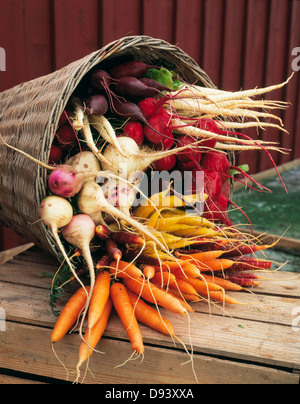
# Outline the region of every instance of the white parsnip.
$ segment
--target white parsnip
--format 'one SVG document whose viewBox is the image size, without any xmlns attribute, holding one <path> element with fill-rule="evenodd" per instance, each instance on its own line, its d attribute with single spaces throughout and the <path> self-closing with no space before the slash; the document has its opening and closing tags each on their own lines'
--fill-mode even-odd
<svg viewBox="0 0 300 404">
<path fill-rule="evenodd" d="M 102 138 L 110 144 L 114 146 L 119 153 L 124 156 L 128 156 L 128 151 L 124 150 L 121 146 L 117 138 L 114 130 L 112 126 L 108 120 L 103 115 L 99 116 L 90 115 L 88 119 L 89 119 L 90 124 L 98 131 Z"/>
</svg>

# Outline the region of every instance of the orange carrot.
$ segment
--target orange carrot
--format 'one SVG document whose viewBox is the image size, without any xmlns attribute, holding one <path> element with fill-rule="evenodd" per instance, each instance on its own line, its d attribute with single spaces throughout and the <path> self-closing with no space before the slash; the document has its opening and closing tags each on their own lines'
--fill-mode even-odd
<svg viewBox="0 0 300 404">
<path fill-rule="evenodd" d="M 180 274 L 184 274 L 187 276 L 195 277 L 199 277 L 200 275 L 200 271 L 198 267 L 194 264 L 187 262 L 182 264 L 182 266 L 175 267 L 170 267 L 164 263 L 163 261 L 162 266 L 154 266 L 156 272 L 162 272 L 160 271 L 167 272 L 172 272 L 176 277 Z"/>
<path fill-rule="evenodd" d="M 81 344 L 79 350 L 79 360 L 77 366 L 77 371 L 83 363 L 91 356 L 94 350 L 102 336 L 106 328 L 107 323 L 111 312 L 112 306 L 112 302 L 110 298 L 108 298 L 102 314 L 100 318 L 93 328 L 87 330 L 85 334 L 84 339 Z"/>
<path fill-rule="evenodd" d="M 221 291 L 203 291 L 201 294 L 206 297 L 208 297 L 212 299 L 223 303 L 234 304 L 241 304 L 233 298 L 227 295 Z"/>
<path fill-rule="evenodd" d="M 156 272 L 154 276 L 151 280 L 152 283 L 157 286 L 162 288 L 166 288 L 167 290 L 171 287 L 180 291 L 180 292 L 192 295 L 197 295 L 197 292 L 192 285 L 185 281 L 184 279 L 176 278 L 176 276 L 170 272 Z"/>
<path fill-rule="evenodd" d="M 149 265 L 145 265 L 145 267 L 143 269 L 143 273 L 146 279 L 150 280 L 153 277 L 155 273 L 155 268 L 153 266 Z"/>
<path fill-rule="evenodd" d="M 202 274 L 202 277 L 209 283 L 211 282 L 222 287 L 225 290 L 239 291 L 243 289 L 243 287 L 226 279 L 218 277 L 212 275 Z"/>
<path fill-rule="evenodd" d="M 131 290 L 127 289 L 127 292 L 130 298 L 132 304 L 134 308 L 134 312 L 138 321 L 146 325 L 151 328 L 156 330 L 164 334 L 173 336 L 175 335 L 173 327 L 169 320 L 160 314 L 152 307 L 147 304 L 134 293 Z"/>
<path fill-rule="evenodd" d="M 193 313 L 194 309 L 187 303 L 188 301 L 192 302 L 196 302 L 200 300 L 200 299 L 199 295 L 192 295 L 184 293 L 182 293 L 175 288 L 170 287 L 172 288 L 169 288 L 168 293 L 177 298 L 181 303 L 187 310 L 188 311 L 192 311 Z"/>
<path fill-rule="evenodd" d="M 227 259 L 213 259 L 215 260 L 206 261 L 202 263 L 198 262 L 194 264 L 199 268 L 201 272 L 218 271 L 226 269 L 231 267 L 235 262 L 231 260 Z"/>
<path fill-rule="evenodd" d="M 90 288 L 89 286 L 86 286 L 85 289 L 82 287 L 75 293 L 73 295 L 66 304 L 61 312 L 59 317 L 52 332 L 51 338 L 51 342 L 53 343 L 57 342 L 62 339 L 71 328 L 73 324 L 77 321 L 78 318 L 85 306 Z"/>
<path fill-rule="evenodd" d="M 98 321 L 101 316 L 109 296 L 110 291 L 110 287 L 111 277 L 109 271 L 103 270 L 98 274 L 96 279 L 95 284 L 91 298 L 88 315 L 88 328 L 92 328 Z"/>
<path fill-rule="evenodd" d="M 111 298 L 114 306 L 125 329 L 132 346 L 132 351 L 140 355 L 144 353 L 144 348 L 142 335 L 134 312 L 132 304 L 126 289 L 124 285 L 120 282 L 116 282 L 111 285 Z M 132 279 L 127 279 L 130 281 Z"/>
<path fill-rule="evenodd" d="M 152 279 L 151 278 L 151 282 L 157 286 L 161 287 L 175 286 L 176 284 L 176 279 L 175 275 L 170 272 L 156 272 Z"/>
<path fill-rule="evenodd" d="M 151 282 L 147 282 L 136 279 L 124 279 L 124 283 L 126 287 L 149 302 L 158 304 L 163 307 L 172 312 L 182 315 L 186 315 L 187 311 L 181 304 L 178 300 L 169 294 L 165 291 L 152 284 Z"/>
<path fill-rule="evenodd" d="M 122 261 L 113 261 L 110 265 L 109 270 L 111 274 L 115 277 L 119 278 L 123 278 L 127 277 L 132 278 L 138 278 L 143 277 L 143 272 L 137 267 L 135 265 L 121 260 Z"/>
<path fill-rule="evenodd" d="M 205 293 L 207 290 L 212 291 L 218 291 L 222 290 L 221 286 L 218 285 L 213 283 L 214 282 L 207 282 L 203 280 L 197 278 L 193 278 L 189 277 L 187 280 L 188 283 L 193 286 L 196 291 L 196 292 L 201 293 L 204 291 Z"/>
<path fill-rule="evenodd" d="M 180 255 L 179 259 L 193 262 L 196 261 L 204 262 L 213 260 L 221 256 L 224 252 L 223 250 L 213 250 L 211 251 L 206 251 L 197 253 L 182 255 Z"/>
</svg>

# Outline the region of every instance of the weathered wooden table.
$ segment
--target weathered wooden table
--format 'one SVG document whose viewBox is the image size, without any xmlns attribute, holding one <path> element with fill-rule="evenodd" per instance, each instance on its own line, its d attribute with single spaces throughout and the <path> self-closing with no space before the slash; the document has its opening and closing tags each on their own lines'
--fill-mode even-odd
<svg viewBox="0 0 300 404">
<path fill-rule="evenodd" d="M 250 292 L 230 293 L 240 302 L 249 304 L 234 306 L 225 306 L 225 314 L 222 305 L 193 304 L 195 311 L 188 319 L 167 313 L 163 309 L 163 314 L 172 321 L 176 334 L 188 347 L 193 346 L 193 364 L 199 383 L 230 384 L 258 383 L 297 384 L 300 378 L 300 281 L 299 274 L 283 272 L 261 274 L 267 279 L 260 280 L 260 285 Z M 49 291 L 51 280 L 41 275 L 41 272 L 56 272 L 58 265 L 55 260 L 34 247 L 0 266 L 0 312 L 2 316 L 0 332 L 0 383 L 55 383 L 67 381 L 67 372 L 52 352 L 50 344 L 50 334 L 56 319 L 51 312 L 49 305 Z M 127 337 L 117 316 L 113 314 L 98 348 L 102 353 L 94 353 L 89 363 L 91 372 L 87 372 L 84 383 L 125 384 L 194 384 L 195 380 L 191 362 L 184 363 L 190 359 L 180 342 L 175 345 L 171 339 L 141 325 L 145 346 L 145 354 L 143 362 L 138 359 L 125 362 L 131 356 L 131 348 Z M 67 336 L 55 346 L 56 353 L 69 370 L 68 381 L 74 381 L 80 338 L 76 332 Z"/>
</svg>

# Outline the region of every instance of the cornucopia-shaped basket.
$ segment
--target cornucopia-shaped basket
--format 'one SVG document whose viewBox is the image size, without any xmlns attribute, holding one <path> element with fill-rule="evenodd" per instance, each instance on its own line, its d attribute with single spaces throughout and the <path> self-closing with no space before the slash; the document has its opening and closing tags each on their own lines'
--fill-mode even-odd
<svg viewBox="0 0 300 404">
<path fill-rule="evenodd" d="M 72 94 L 87 73 L 97 65 L 110 66 L 119 61 L 130 59 L 134 59 L 151 64 L 158 65 L 163 62 L 169 63 L 176 67 L 177 72 L 186 82 L 207 87 L 215 87 L 204 71 L 198 66 L 196 62 L 179 48 L 164 41 L 146 36 L 130 36 L 119 39 L 51 74 L 26 82 L 0 93 L 0 134 L 7 143 L 29 154 L 44 163 L 48 162 L 50 150 L 58 125 L 59 120 Z M 39 210 L 42 199 L 46 196 L 47 178 L 47 170 L 32 161 L 25 156 L 1 144 L 0 175 L 0 222 L 22 236 L 53 255 L 61 257 L 50 231 L 39 218 Z"/>
</svg>

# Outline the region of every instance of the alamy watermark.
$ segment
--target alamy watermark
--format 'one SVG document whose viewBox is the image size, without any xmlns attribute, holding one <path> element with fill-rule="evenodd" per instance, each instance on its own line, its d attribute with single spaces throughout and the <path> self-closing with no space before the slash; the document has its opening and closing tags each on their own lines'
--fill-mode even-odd
<svg viewBox="0 0 300 404">
<path fill-rule="evenodd" d="M 104 196 L 112 206 L 129 207 L 146 206 L 153 203 L 159 206 L 162 201 L 160 200 L 149 202 L 149 198 L 154 195 L 164 191 L 163 206 L 169 206 L 172 200 L 172 206 L 180 207 L 181 206 L 191 207 L 196 204 L 198 214 L 202 214 L 204 205 L 204 172 L 201 171 L 196 173 L 187 171 L 183 172 L 176 170 L 171 172 L 167 171 L 152 171 L 149 176 L 143 172 L 137 171 L 127 175 L 126 168 L 126 164 L 119 166 L 119 172 L 122 178 L 109 178 L 105 175 L 99 175 L 96 180 L 101 186 Z M 172 195 L 178 196 L 173 200 Z"/>
<path fill-rule="evenodd" d="M 6 71 L 6 53 L 4 48 L 0 47 L 0 71 Z"/>
<path fill-rule="evenodd" d="M 291 66 L 293 71 L 296 72 L 300 71 L 300 47 L 294 47 L 291 54 L 292 56 L 296 56 L 293 60 L 291 64 Z"/>
</svg>

